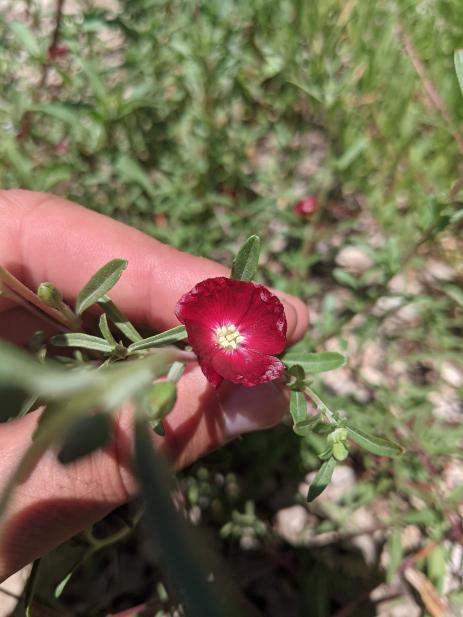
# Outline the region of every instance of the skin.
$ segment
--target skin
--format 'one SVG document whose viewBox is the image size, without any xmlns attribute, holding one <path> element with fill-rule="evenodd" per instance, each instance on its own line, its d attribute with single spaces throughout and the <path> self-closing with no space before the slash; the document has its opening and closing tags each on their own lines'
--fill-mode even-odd
<svg viewBox="0 0 463 617">
<path fill-rule="evenodd" d="M 69 304 L 74 301 L 79 290 L 96 270 L 109 260 L 118 257 L 126 258 L 130 265 L 110 295 L 134 323 L 143 324 L 158 332 L 178 324 L 173 311 L 179 297 L 205 278 L 230 274 L 226 268 L 209 260 L 180 252 L 155 240 L 132 228 L 55 196 L 18 190 L 0 192 L 0 263 L 31 289 L 36 289 L 40 282 L 49 281 L 60 288 Z M 131 408 L 128 404 L 118 414 L 114 442 L 106 449 L 65 467 L 58 464 L 53 452 L 45 453 L 29 476 L 16 490 L 0 523 L 0 581 L 24 565 L 49 551 L 73 535 L 97 521 L 136 494 L 136 483 L 132 474 L 132 451 Z M 156 445 L 169 459 L 174 468 L 179 469 L 244 432 L 264 428 L 278 423 L 286 412 L 287 402 L 282 388 L 271 384 L 248 388 L 226 384 L 216 391 L 210 387 L 199 368 L 193 363 L 179 382 L 178 402 L 166 422 L 166 438 L 153 437 Z M 4 487 L 29 443 L 41 411 L 37 410 L 20 419 L 0 425 L 0 491 Z M 10 302 L 0 299 L 0 337 L 21 345 L 25 344 L 33 332 L 44 324 Z M 291 345 L 302 337 L 308 325 L 307 308 L 298 298 L 278 293 L 284 304 L 288 323 L 288 341 Z"/>
</svg>

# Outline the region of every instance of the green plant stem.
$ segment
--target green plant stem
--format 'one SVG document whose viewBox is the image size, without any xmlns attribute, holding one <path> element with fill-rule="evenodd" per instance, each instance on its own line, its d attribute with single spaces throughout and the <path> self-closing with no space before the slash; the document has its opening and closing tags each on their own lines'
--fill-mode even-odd
<svg viewBox="0 0 463 617">
<path fill-rule="evenodd" d="M 15 292 L 10 289 L 4 287 L 0 289 L 0 297 L 10 300 L 17 305 L 22 307 L 30 313 L 39 319 L 55 328 L 57 328 L 61 331 L 65 332 L 69 329 L 62 324 L 57 322 L 47 314 L 44 313 L 34 305 L 28 302 Z"/>
<path fill-rule="evenodd" d="M 37 315 L 37 309 L 41 312 L 52 318 L 56 322 L 72 331 L 79 331 L 82 326 L 81 321 L 69 310 L 67 314 L 46 304 L 34 293 L 7 270 L 0 265 L 0 282 L 2 294 L 10 299 L 23 306 L 31 312 Z"/>
<path fill-rule="evenodd" d="M 312 401 L 316 404 L 317 408 L 325 417 L 329 424 L 337 426 L 339 423 L 337 418 L 333 411 L 328 408 L 328 407 L 321 399 L 309 386 L 305 386 L 304 391 L 306 395 L 310 397 Z"/>
</svg>

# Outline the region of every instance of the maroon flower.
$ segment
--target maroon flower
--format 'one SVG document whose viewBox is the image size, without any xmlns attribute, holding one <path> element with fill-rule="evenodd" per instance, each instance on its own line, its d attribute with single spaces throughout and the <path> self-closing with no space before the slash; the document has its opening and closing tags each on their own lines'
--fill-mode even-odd
<svg viewBox="0 0 463 617">
<path fill-rule="evenodd" d="M 224 379 L 247 386 L 252 386 L 278 378 L 284 371 L 284 364 L 272 354 L 282 353 L 285 347 L 287 324 L 283 306 L 279 299 L 262 285 L 221 277 L 207 279 L 199 283 L 179 300 L 176 309 L 176 316 L 186 327 L 189 342 L 197 355 L 199 363 L 208 380 L 217 388 Z"/>
<path fill-rule="evenodd" d="M 306 217 L 312 215 L 315 211 L 319 209 L 320 205 L 318 201 L 315 196 L 308 196 L 298 201 L 293 207 L 294 213 L 302 217 Z"/>
<path fill-rule="evenodd" d="M 69 48 L 67 46 L 61 45 L 54 45 L 49 47 L 48 51 L 48 55 L 51 60 L 54 60 L 58 58 L 65 57 L 67 56 L 69 52 Z"/>
</svg>

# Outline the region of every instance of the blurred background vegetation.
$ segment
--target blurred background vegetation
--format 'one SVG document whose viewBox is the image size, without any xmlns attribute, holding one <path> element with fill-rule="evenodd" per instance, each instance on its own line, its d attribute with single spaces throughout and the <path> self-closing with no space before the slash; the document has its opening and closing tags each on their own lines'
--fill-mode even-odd
<svg viewBox="0 0 463 617">
<path fill-rule="evenodd" d="M 54 192 L 137 227 L 184 250 L 227 263 L 245 238 L 255 232 L 263 238 L 261 280 L 306 299 L 313 323 L 302 347 L 347 351 L 349 366 L 320 378 L 315 385 L 335 408 L 345 409 L 357 425 L 402 442 L 408 453 L 393 462 L 354 451 L 350 459 L 337 468 L 332 485 L 314 505 L 306 506 L 307 475 L 319 466 L 317 440 L 294 437 L 288 425 L 244 438 L 187 470 L 178 479 L 179 501 L 190 520 L 202 527 L 228 563 L 238 585 L 260 615 L 294 617 L 461 615 L 462 609 L 463 394 L 463 278 L 460 168 L 463 151 L 463 101 L 452 59 L 463 37 L 463 4 L 458 0 L 387 0 L 378 3 L 355 0 L 195 0 L 0 0 L 0 185 Z M 104 550 L 96 565 L 81 568 L 60 598 L 60 615 L 102 616 L 148 600 L 147 615 L 176 615 L 156 567 L 143 554 L 143 540 L 137 536 Z M 320 209 L 305 218 L 292 209 L 298 199 L 315 195 Z"/>
</svg>

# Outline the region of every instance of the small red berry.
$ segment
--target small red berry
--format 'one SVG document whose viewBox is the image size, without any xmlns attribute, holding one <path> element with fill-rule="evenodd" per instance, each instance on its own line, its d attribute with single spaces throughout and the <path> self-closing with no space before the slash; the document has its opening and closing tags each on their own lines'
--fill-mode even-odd
<svg viewBox="0 0 463 617">
<path fill-rule="evenodd" d="M 311 215 L 320 208 L 320 204 L 315 196 L 309 196 L 300 200 L 294 204 L 293 209 L 294 213 L 301 217 L 307 217 Z"/>
</svg>

